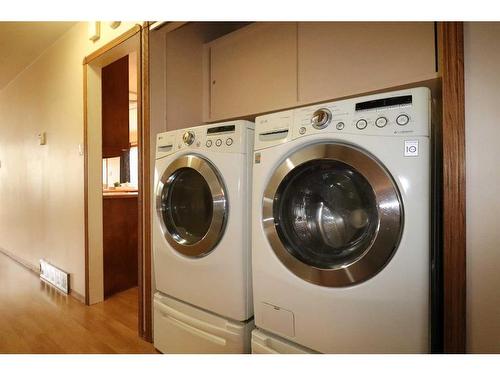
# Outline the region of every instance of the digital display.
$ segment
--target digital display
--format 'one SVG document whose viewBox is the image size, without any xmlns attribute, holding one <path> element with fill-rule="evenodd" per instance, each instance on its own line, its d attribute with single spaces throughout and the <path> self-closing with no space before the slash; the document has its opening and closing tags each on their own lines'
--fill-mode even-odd
<svg viewBox="0 0 500 375">
<path fill-rule="evenodd" d="M 406 96 L 393 97 L 374 100 L 358 103 L 356 103 L 355 108 L 356 111 L 366 110 L 393 106 L 404 105 L 412 104 L 412 95 L 404 95 Z"/>
<path fill-rule="evenodd" d="M 235 125 L 228 125 L 224 126 L 221 126 L 210 128 L 207 129 L 207 133 L 208 135 L 220 133 L 233 132 L 235 131 Z"/>
</svg>

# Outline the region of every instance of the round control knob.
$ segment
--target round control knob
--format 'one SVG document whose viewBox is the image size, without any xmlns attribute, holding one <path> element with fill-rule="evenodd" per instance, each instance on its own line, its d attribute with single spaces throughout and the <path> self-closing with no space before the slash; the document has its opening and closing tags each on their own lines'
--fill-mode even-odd
<svg viewBox="0 0 500 375">
<path fill-rule="evenodd" d="M 206 147 L 211 147 L 213 143 L 212 140 L 210 140 L 210 139 L 206 141 Z"/>
<path fill-rule="evenodd" d="M 222 144 L 222 140 L 221 139 L 217 139 L 215 143 L 217 147 L 220 147 Z"/>
<path fill-rule="evenodd" d="M 396 123 L 401 126 L 407 125 L 409 122 L 409 116 L 405 114 L 400 114 L 396 119 Z"/>
<path fill-rule="evenodd" d="M 195 139 L 195 133 L 192 131 L 188 131 L 183 134 L 183 138 L 182 138 L 184 143 L 188 145 L 194 144 L 193 143 Z"/>
<path fill-rule="evenodd" d="M 231 146 L 233 144 L 233 140 L 232 138 L 228 138 L 226 141 L 226 144 L 227 146 Z"/>
<path fill-rule="evenodd" d="M 312 126 L 317 129 L 322 129 L 329 125 L 332 116 L 331 111 L 325 108 L 320 108 L 314 112 L 312 117 L 311 120 Z"/>
<path fill-rule="evenodd" d="M 386 126 L 388 122 L 387 118 L 385 117 L 380 117 L 376 119 L 375 124 L 377 127 L 382 128 Z"/>
<path fill-rule="evenodd" d="M 342 122 L 340 122 L 336 124 L 336 129 L 339 130 L 343 130 L 345 126 L 346 125 Z"/>
<path fill-rule="evenodd" d="M 356 126 L 357 128 L 361 130 L 366 128 L 367 126 L 367 121 L 365 119 L 361 119 L 357 121 Z"/>
</svg>

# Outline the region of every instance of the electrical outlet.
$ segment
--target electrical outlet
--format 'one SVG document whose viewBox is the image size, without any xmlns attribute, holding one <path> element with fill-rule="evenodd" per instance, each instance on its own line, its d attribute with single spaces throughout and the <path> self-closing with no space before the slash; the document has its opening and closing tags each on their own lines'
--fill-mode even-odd
<svg viewBox="0 0 500 375">
<path fill-rule="evenodd" d="M 41 145 L 45 145 L 46 143 L 46 133 L 44 132 L 42 132 L 38 134 L 39 144 Z"/>
</svg>

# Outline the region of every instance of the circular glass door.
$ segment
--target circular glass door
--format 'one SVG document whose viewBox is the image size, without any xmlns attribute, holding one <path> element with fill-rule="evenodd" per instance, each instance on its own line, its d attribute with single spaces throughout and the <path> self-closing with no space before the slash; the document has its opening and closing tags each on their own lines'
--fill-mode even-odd
<svg viewBox="0 0 500 375">
<path fill-rule="evenodd" d="M 226 222 L 227 212 L 227 200 L 224 186 L 220 177 L 214 166 L 207 160 L 199 156 L 193 155 L 187 155 L 179 158 L 170 164 L 164 173 L 160 181 L 157 192 L 157 212 L 159 216 L 165 238 L 175 250 L 187 256 L 198 257 L 206 255 L 212 251 L 222 237 Z"/>
<path fill-rule="evenodd" d="M 388 262 L 399 244 L 403 221 L 402 205 L 397 187 L 383 166 L 365 151 L 350 145 L 338 143 L 325 143 L 308 146 L 295 152 L 279 165 L 265 190 L 263 204 L 263 223 L 266 234 L 275 253 L 285 266 L 302 279 L 323 286 L 338 287 L 352 285 L 366 280 L 377 274 Z"/>
</svg>

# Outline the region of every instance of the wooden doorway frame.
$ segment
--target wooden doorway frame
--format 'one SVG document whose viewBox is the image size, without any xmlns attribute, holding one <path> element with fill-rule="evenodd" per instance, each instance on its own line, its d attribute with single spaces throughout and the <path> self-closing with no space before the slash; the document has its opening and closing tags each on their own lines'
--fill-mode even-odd
<svg viewBox="0 0 500 375">
<path fill-rule="evenodd" d="M 89 292 L 90 288 L 89 283 L 90 276 L 89 267 L 89 188 L 88 130 L 88 69 L 90 63 L 139 33 L 139 48 L 137 52 L 140 58 L 140 62 L 137 73 L 140 78 L 138 84 L 138 142 L 140 171 L 139 178 L 139 189 L 138 197 L 139 209 L 138 234 L 139 238 L 138 255 L 139 312 L 138 327 L 138 334 L 147 341 L 152 342 L 152 305 L 151 282 L 151 231 L 150 208 L 150 145 L 149 112 L 149 83 L 148 38 L 148 22 L 141 25 L 136 25 L 121 35 L 85 57 L 83 61 L 83 98 L 84 120 L 84 204 L 85 248 L 85 304 L 90 305 Z"/>
<path fill-rule="evenodd" d="M 465 141 L 465 106 L 464 83 L 464 51 L 463 22 L 439 22 L 437 31 L 439 51 L 439 59 L 438 63 L 442 81 L 442 179 L 443 183 L 442 192 L 442 226 L 443 248 L 443 349 L 445 353 L 466 353 L 466 196 Z"/>
</svg>

